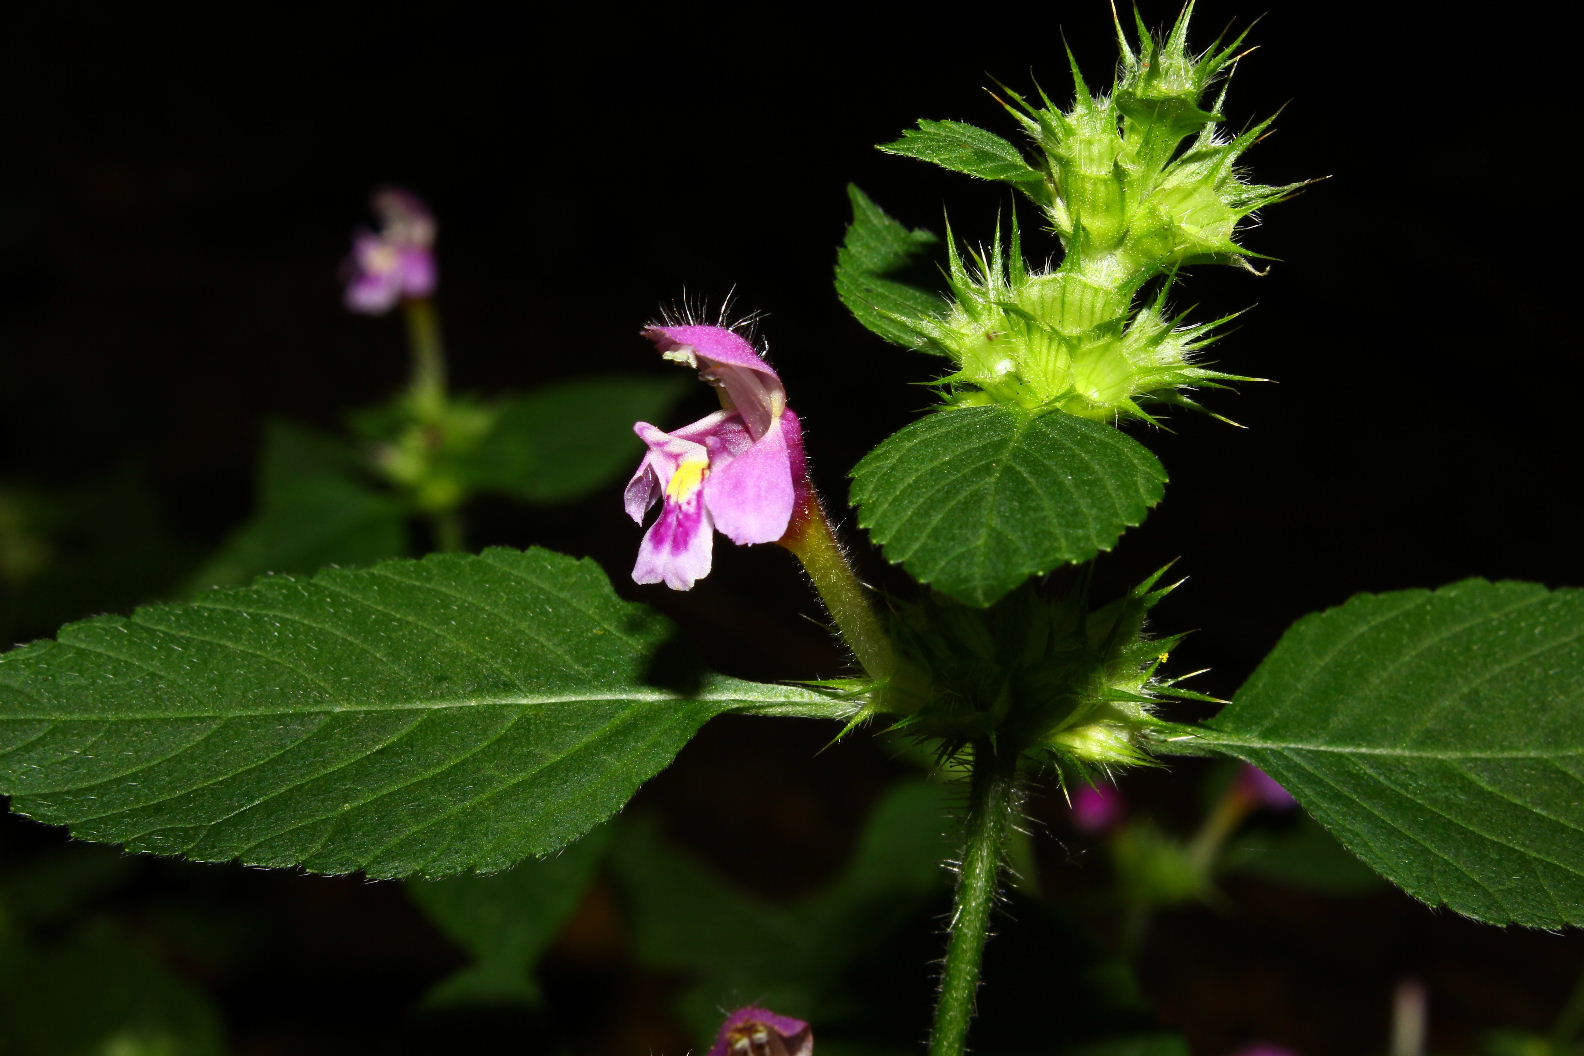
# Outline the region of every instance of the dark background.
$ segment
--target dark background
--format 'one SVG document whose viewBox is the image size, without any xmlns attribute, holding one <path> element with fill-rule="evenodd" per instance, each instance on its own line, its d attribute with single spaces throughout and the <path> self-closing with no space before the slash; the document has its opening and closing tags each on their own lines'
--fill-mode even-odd
<svg viewBox="0 0 1584 1056">
<path fill-rule="evenodd" d="M 49 490 L 124 473 L 162 518 L 161 545 L 127 553 L 152 582 L 198 556 L 248 511 L 260 424 L 271 415 L 329 426 L 396 389 L 406 372 L 399 321 L 349 317 L 340 306 L 337 270 L 373 185 L 395 182 L 423 194 L 441 218 L 442 310 L 456 387 L 483 395 L 562 377 L 666 370 L 636 333 L 663 305 L 688 294 L 768 313 L 760 329 L 806 423 L 817 480 L 843 505 L 846 471 L 869 448 L 924 409 L 935 360 L 887 346 L 855 324 L 836 300 L 829 281 L 853 180 L 908 224 L 985 238 L 1009 193 L 872 149 L 921 116 L 969 120 L 1011 135 L 1008 119 L 981 89 L 1038 79 L 1057 100 L 1066 95 L 1064 33 L 1093 85 L 1115 59 L 1107 8 L 1097 1 L 949 15 L 795 7 L 622 13 L 591 5 L 528 16 L 402 6 L 303 15 L 137 15 L 84 6 L 52 19 L 20 22 L 0 45 L 7 164 L 0 168 L 0 483 Z M 1565 43 L 1577 28 L 1528 22 L 1528 15 L 1488 12 L 1483 23 L 1426 17 L 1414 6 L 1290 3 L 1264 14 L 1228 100 L 1234 126 L 1292 103 L 1248 160 L 1261 183 L 1331 178 L 1270 211 L 1245 242 L 1280 259 L 1263 279 L 1230 268 L 1187 275 L 1176 291 L 1202 315 L 1255 306 L 1214 353 L 1221 369 L 1276 381 L 1205 402 L 1248 427 L 1235 429 L 1199 415 L 1141 434 L 1173 477 L 1164 504 L 1102 564 L 1102 577 L 1116 590 L 1175 556 L 1191 579 L 1158 613 L 1162 629 L 1201 628 L 1179 655 L 1186 667 L 1213 666 L 1204 688 L 1230 693 L 1293 618 L 1361 591 L 1430 586 L 1473 575 L 1584 583 L 1574 403 L 1584 372 L 1571 310 L 1577 181 L 1563 148 L 1577 135 L 1576 93 Z M 1310 1056 L 1379 1049 L 1391 985 L 1405 973 L 1429 981 L 1438 1038 L 1449 1052 L 1489 1025 L 1543 1026 L 1584 958 L 1578 939 L 1480 929 L 1391 894 L 1345 905 L 1250 887 L 1222 915 L 1185 913 L 1168 920 L 1145 956 L 1144 984 L 1168 1020 L 1211 1056 L 1249 1036 L 1289 1042 Z M 741 878 L 778 894 L 814 885 L 843 856 L 861 810 L 895 764 L 860 743 L 816 756 L 824 734 L 721 723 L 646 792 L 679 838 L 729 869 L 744 850 L 770 856 L 772 877 Z M 721 668 L 758 678 L 835 674 L 838 664 L 797 570 L 774 548 L 720 553 L 716 573 L 686 597 L 622 586 L 638 533 L 610 494 L 554 513 L 487 503 L 473 520 L 473 545 L 534 543 L 594 555 L 622 590 L 668 607 Z M 231 982 L 227 1007 L 240 1050 L 314 1051 L 423 989 L 422 967 L 385 986 L 360 957 L 370 934 L 421 928 L 385 888 L 240 874 L 216 883 L 300 903 L 289 915 L 331 900 L 350 928 L 334 952 L 275 950 L 268 981 Z M 1200 3 L 1199 34 L 1261 14 L 1257 6 Z M 0 835 L 0 853 L 23 853 L 50 838 L 12 822 Z M 315 972 L 356 976 L 342 1002 L 321 1007 Z M 712 796 L 721 774 L 738 772 L 764 796 Z M 1174 787 L 1147 774 L 1135 787 L 1170 813 Z M 446 961 L 433 936 L 412 938 L 419 960 Z M 270 1030 L 296 1031 L 298 1049 L 270 1049 Z M 900 586 L 874 554 L 860 550 L 866 570 Z M 1146 4 L 1152 24 L 1175 8 Z"/>
</svg>

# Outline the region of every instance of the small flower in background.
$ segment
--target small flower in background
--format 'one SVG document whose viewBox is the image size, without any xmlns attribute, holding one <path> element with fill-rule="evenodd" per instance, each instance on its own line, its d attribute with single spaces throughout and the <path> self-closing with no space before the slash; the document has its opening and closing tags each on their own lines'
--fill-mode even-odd
<svg viewBox="0 0 1584 1056">
<path fill-rule="evenodd" d="M 807 1022 L 780 1015 L 763 1008 L 749 1006 L 730 1013 L 707 1056 L 812 1056 L 814 1050 L 812 1030 Z"/>
<path fill-rule="evenodd" d="M 1291 809 L 1296 802 L 1293 796 L 1281 785 L 1260 769 L 1245 763 L 1241 767 L 1236 787 L 1242 795 L 1253 801 L 1257 805 L 1271 810 L 1280 811 Z"/>
<path fill-rule="evenodd" d="M 1078 830 L 1090 835 L 1102 835 L 1120 823 L 1125 816 L 1127 807 L 1125 799 L 1113 785 L 1085 785 L 1072 797 L 1071 808 L 1073 823 Z"/>
<path fill-rule="evenodd" d="M 1259 1043 L 1237 1051 L 1230 1056 L 1300 1056 L 1295 1051 L 1285 1048 L 1267 1044 Z"/>
<path fill-rule="evenodd" d="M 370 206 L 381 224 L 378 234 L 363 229 L 354 234 L 352 255 L 345 266 L 347 283 L 345 302 L 348 310 L 366 314 L 384 314 L 404 298 L 427 298 L 435 292 L 438 279 L 437 266 L 433 250 L 437 229 L 433 216 L 419 198 L 403 190 L 389 188 L 376 191 Z"/>
<path fill-rule="evenodd" d="M 724 409 L 669 433 L 643 421 L 633 427 L 649 450 L 625 491 L 626 512 L 639 524 L 656 501 L 663 501 L 661 513 L 642 540 L 632 578 L 639 584 L 663 582 L 674 590 L 688 590 L 711 569 L 714 530 L 741 546 L 778 541 L 785 535 L 799 500 L 806 492 L 806 472 L 799 419 L 788 407 L 781 379 L 744 336 L 726 327 L 710 325 L 654 326 L 643 331 L 667 359 L 686 364 L 717 389 Z"/>
</svg>

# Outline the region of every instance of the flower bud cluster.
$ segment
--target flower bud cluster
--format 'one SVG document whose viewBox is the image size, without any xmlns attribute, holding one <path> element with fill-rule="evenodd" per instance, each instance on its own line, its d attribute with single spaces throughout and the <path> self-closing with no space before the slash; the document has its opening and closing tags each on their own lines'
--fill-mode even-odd
<svg viewBox="0 0 1584 1056">
<path fill-rule="evenodd" d="M 1240 379 L 1196 364 L 1196 354 L 1214 340 L 1217 322 L 1191 325 L 1165 311 L 1164 292 L 1140 301 L 1145 285 L 1188 264 L 1243 264 L 1254 254 L 1236 242 L 1239 226 L 1254 210 L 1284 198 L 1300 185 L 1278 187 L 1246 183 L 1237 162 L 1271 125 L 1268 120 L 1235 137 L 1221 133 L 1223 90 L 1210 106 L 1206 96 L 1238 58 L 1242 37 L 1194 56 L 1185 42 L 1191 3 L 1164 39 L 1152 37 L 1140 24 L 1137 50 L 1118 25 L 1122 72 L 1109 95 L 1092 93 L 1073 63 L 1076 92 L 1072 109 L 1061 111 L 1041 93 L 1041 106 L 1009 91 L 1006 106 L 1036 146 L 1039 157 L 1010 180 L 1037 204 L 1065 249 L 1054 269 L 1030 269 L 1024 262 L 1014 219 L 1009 248 L 1000 243 L 966 263 L 954 248 L 949 268 L 952 302 L 944 313 L 914 326 L 933 348 L 952 357 L 958 369 L 943 381 L 952 403 L 1006 403 L 1032 411 L 1057 410 L 1098 420 L 1150 416 L 1143 406 L 1151 402 L 1190 403 L 1182 389 Z"/>
<path fill-rule="evenodd" d="M 900 613 L 895 625 L 900 653 L 909 660 L 874 697 L 873 710 L 905 713 L 898 726 L 953 747 L 991 736 L 1050 759 L 1072 777 L 1091 777 L 1116 767 L 1149 761 L 1141 739 L 1158 724 L 1154 708 L 1164 699 L 1209 699 L 1178 686 L 1182 679 L 1159 678 L 1159 667 L 1183 635 L 1154 639 L 1142 631 L 1147 612 L 1176 585 L 1156 588 L 1164 569 L 1120 599 L 1092 611 L 1081 592 L 1053 601 L 1027 585 L 988 609 L 973 608 L 933 595 Z"/>
</svg>

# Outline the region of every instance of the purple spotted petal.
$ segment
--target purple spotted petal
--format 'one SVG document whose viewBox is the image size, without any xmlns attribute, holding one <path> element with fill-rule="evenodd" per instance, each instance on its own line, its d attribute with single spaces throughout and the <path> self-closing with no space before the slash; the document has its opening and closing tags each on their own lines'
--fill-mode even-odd
<svg viewBox="0 0 1584 1056">
<path fill-rule="evenodd" d="M 643 537 L 633 572 L 633 580 L 638 584 L 664 583 L 673 590 L 689 591 L 696 581 L 708 575 L 712 564 L 713 530 L 699 490 L 686 499 L 678 501 L 667 499 L 658 518 Z"/>
<path fill-rule="evenodd" d="M 780 421 L 746 451 L 717 468 L 713 466 L 704 488 L 705 500 L 716 528 L 735 543 L 741 545 L 775 542 L 785 534 L 793 512 L 796 499 L 786 433 Z"/>
<path fill-rule="evenodd" d="M 731 1013 L 723 1024 L 707 1056 L 814 1056 L 812 1028 L 807 1022 L 750 1005 Z"/>
</svg>

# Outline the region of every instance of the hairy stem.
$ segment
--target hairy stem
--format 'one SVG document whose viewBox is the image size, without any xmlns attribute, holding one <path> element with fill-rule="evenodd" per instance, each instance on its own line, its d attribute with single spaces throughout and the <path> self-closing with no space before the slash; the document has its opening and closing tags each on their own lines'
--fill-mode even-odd
<svg viewBox="0 0 1584 1056">
<path fill-rule="evenodd" d="M 988 937 L 990 918 L 997 895 L 1002 855 L 1016 802 L 1015 769 L 1018 752 L 998 753 L 988 740 L 974 743 L 969 808 L 964 846 L 955 894 L 948 947 L 929 1048 L 929 1056 L 960 1056 L 964 1052 L 968 1029 L 974 1014 L 984 949 Z"/>
<path fill-rule="evenodd" d="M 882 680 L 890 676 L 893 664 L 892 645 L 871 602 L 868 588 L 857 578 L 817 496 L 810 494 L 795 515 L 781 544 L 796 555 L 808 573 L 821 599 L 843 638 L 869 677 Z"/>
</svg>

